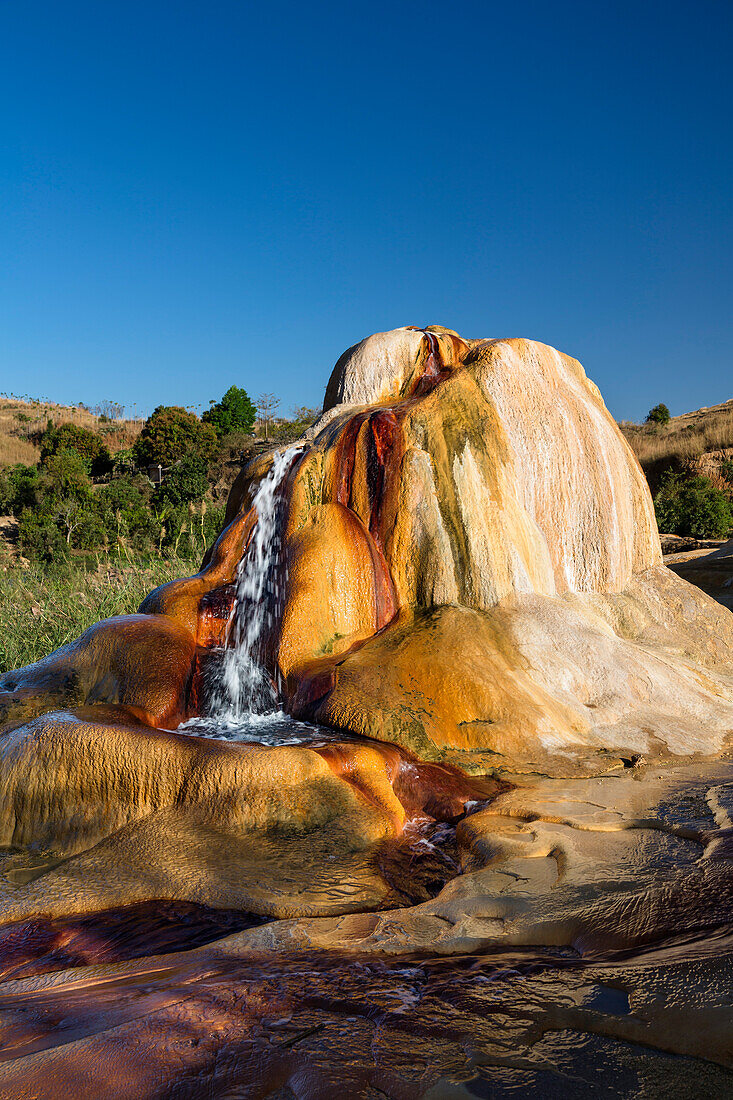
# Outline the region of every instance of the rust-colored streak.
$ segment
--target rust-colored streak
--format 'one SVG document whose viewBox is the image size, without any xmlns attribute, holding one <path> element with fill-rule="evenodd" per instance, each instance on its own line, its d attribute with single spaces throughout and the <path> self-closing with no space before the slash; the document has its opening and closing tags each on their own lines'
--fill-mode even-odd
<svg viewBox="0 0 733 1100">
<path fill-rule="evenodd" d="M 370 419 L 370 433 L 368 441 L 367 472 L 370 500 L 369 532 L 383 551 L 380 523 L 382 516 L 382 506 L 392 464 L 392 457 L 396 447 L 398 431 L 398 417 L 392 409 L 373 414 Z"/>
<path fill-rule="evenodd" d="M 386 557 L 383 533 L 385 524 L 385 497 L 390 485 L 394 485 L 396 460 L 399 456 L 399 416 L 392 410 L 385 410 L 373 414 L 370 419 L 370 430 L 367 446 L 367 480 L 370 500 L 369 533 L 371 537 L 370 546 L 374 572 L 375 618 L 376 630 L 381 629 L 393 619 L 398 609 L 395 590 Z"/>
<path fill-rule="evenodd" d="M 304 667 L 299 668 L 297 674 L 291 674 L 288 678 L 285 686 L 289 713 L 306 720 L 314 713 L 319 703 L 327 697 L 335 685 L 335 675 L 336 659 L 331 657 L 313 659 Z"/>
<path fill-rule="evenodd" d="M 366 412 L 356 415 L 349 420 L 342 430 L 336 445 L 335 478 L 335 497 L 337 502 L 348 507 L 350 503 L 353 474 L 355 462 L 357 438 L 361 427 L 368 415 Z"/>
<path fill-rule="evenodd" d="M 485 802 L 509 785 L 485 776 L 470 777 L 453 766 L 422 762 L 404 750 L 400 750 L 401 757 L 400 764 L 392 782 L 395 793 L 409 816 L 422 812 L 439 821 L 450 821 L 464 813 L 467 802 Z"/>
<path fill-rule="evenodd" d="M 452 373 L 451 367 L 444 363 L 439 342 L 437 336 L 431 332 L 424 331 L 424 337 L 428 344 L 428 350 L 421 374 L 413 388 L 410 397 L 421 397 L 427 395 L 442 381 Z"/>
<path fill-rule="evenodd" d="M 491 800 L 507 785 L 485 776 L 469 777 L 455 767 L 423 762 L 406 750 L 392 743 L 362 739 L 358 741 L 327 742 L 313 745 L 314 750 L 327 762 L 334 773 L 353 785 L 372 801 L 379 803 L 378 786 L 371 778 L 376 774 L 375 755 L 381 760 L 382 778 L 386 777 L 402 807 L 407 820 L 426 815 L 437 821 L 450 822 L 462 817 L 468 803 L 481 803 Z M 365 767 L 367 753 L 369 767 Z"/>
<path fill-rule="evenodd" d="M 393 619 L 398 609 L 394 586 L 384 552 L 382 535 L 383 505 L 393 456 L 397 449 L 399 415 L 389 408 L 374 413 L 360 412 L 351 417 L 341 430 L 336 446 L 336 460 L 334 466 L 334 484 L 332 494 L 339 503 L 353 511 L 351 504 L 353 476 L 357 460 L 357 452 L 366 439 L 366 453 L 361 455 L 366 465 L 367 482 L 369 497 L 369 516 L 364 518 L 369 536 L 368 543 L 373 569 L 375 606 L 374 611 L 375 631 L 383 627 Z M 367 432 L 361 432 L 366 423 Z"/>
<path fill-rule="evenodd" d="M 225 646 L 236 599 L 236 584 L 232 582 L 204 594 L 199 605 L 197 644 L 205 648 L 220 647 Z"/>
</svg>

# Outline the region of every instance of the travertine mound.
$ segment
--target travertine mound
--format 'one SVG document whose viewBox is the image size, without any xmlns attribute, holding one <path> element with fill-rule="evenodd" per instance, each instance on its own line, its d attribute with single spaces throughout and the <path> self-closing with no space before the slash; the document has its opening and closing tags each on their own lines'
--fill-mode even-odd
<svg viewBox="0 0 733 1100">
<path fill-rule="evenodd" d="M 568 769 L 568 759 L 610 750 L 619 754 L 712 753 L 720 751 L 733 727 L 733 618 L 663 568 L 652 504 L 644 476 L 593 384 L 576 361 L 542 344 L 521 340 L 466 341 L 445 329 L 402 329 L 368 338 L 340 358 L 328 385 L 325 411 L 290 479 L 287 542 L 293 588 L 273 646 L 296 715 L 409 746 L 426 758 L 459 749 L 463 766 L 470 766 L 467 751 L 548 768 Z M 251 488 L 246 470 L 231 503 L 246 505 Z"/>
<path fill-rule="evenodd" d="M 303 442 L 284 483 L 286 595 L 284 607 L 267 640 L 270 670 L 283 686 L 286 705 L 295 715 L 382 740 L 398 742 L 427 759 L 452 758 L 470 771 L 502 763 L 566 772 L 572 765 L 593 770 L 598 755 L 719 753 L 733 727 L 733 616 L 663 567 L 650 494 L 638 464 L 580 363 L 544 345 L 526 340 L 466 340 L 448 329 L 400 329 L 370 337 L 342 355 L 328 384 L 324 414 Z M 0 680 L 0 697 L 10 718 L 69 704 L 110 703 L 127 707 L 136 719 L 158 727 L 172 724 L 202 706 L 201 654 L 222 641 L 234 594 L 235 570 L 258 519 L 250 501 L 273 459 L 264 455 L 243 471 L 230 496 L 226 529 L 200 575 L 157 590 L 143 603 L 142 617 L 111 621 L 38 665 Z"/>
</svg>

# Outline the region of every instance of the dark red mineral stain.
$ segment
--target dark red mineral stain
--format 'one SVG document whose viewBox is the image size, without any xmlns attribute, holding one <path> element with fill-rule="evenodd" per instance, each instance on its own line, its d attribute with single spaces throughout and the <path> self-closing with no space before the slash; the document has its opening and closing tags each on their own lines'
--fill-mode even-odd
<svg viewBox="0 0 733 1100">
<path fill-rule="evenodd" d="M 0 979 L 19 978 L 50 971 L 119 961 L 179 950 L 188 950 L 264 922 L 265 918 L 232 910 L 217 910 L 186 902 L 152 901 L 79 916 L 54 919 L 40 918 L 10 924 L 0 929 Z"/>
</svg>

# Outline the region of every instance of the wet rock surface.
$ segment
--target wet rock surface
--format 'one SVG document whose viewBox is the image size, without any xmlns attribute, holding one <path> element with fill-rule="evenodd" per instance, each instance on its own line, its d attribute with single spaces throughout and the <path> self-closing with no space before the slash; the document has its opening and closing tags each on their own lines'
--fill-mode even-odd
<svg viewBox="0 0 733 1100">
<path fill-rule="evenodd" d="M 730 872 L 733 765 L 721 761 L 706 769 L 626 767 L 595 779 L 564 781 L 532 777 L 458 821 L 448 852 L 456 873 L 432 899 L 383 912 L 270 921 L 185 952 L 67 969 L 63 956 L 25 964 L 25 977 L 5 975 L 0 988 L 0 1095 L 10 1097 L 200 1097 L 337 1097 L 347 1090 L 358 1097 L 671 1096 L 726 1096 L 733 1087 L 733 895 Z M 109 923 L 107 952 L 115 951 L 115 922 Z"/>
</svg>

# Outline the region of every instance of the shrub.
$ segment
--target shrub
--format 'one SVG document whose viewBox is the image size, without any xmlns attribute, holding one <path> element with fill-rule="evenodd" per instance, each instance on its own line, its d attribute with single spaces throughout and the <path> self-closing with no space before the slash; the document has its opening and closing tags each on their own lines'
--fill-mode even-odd
<svg viewBox="0 0 733 1100">
<path fill-rule="evenodd" d="M 43 499 L 51 497 L 63 498 L 70 497 L 85 501 L 92 497 L 92 488 L 89 476 L 89 466 L 86 457 L 73 450 L 63 449 L 58 452 L 50 455 L 43 461 L 40 470 L 39 489 Z"/>
<path fill-rule="evenodd" d="M 656 424 L 661 426 L 665 426 L 669 423 L 671 416 L 668 408 L 665 404 L 661 403 L 649 410 L 646 418 L 646 422 Z"/>
<path fill-rule="evenodd" d="M 71 423 L 66 423 L 56 428 L 50 420 L 40 439 L 42 462 L 64 450 L 69 450 L 79 455 L 86 461 L 89 471 L 96 475 L 106 473 L 111 469 L 112 463 L 110 452 L 100 437 L 93 431 Z"/>
<path fill-rule="evenodd" d="M 205 552 L 214 542 L 222 530 L 225 511 L 224 507 L 211 506 L 207 501 L 202 500 L 175 507 L 169 506 L 162 512 L 163 530 L 161 545 L 177 556 L 183 555 L 201 558 Z"/>
<path fill-rule="evenodd" d="M 195 454 L 208 463 L 217 451 L 217 436 L 212 426 L 201 422 L 195 415 L 180 407 L 158 406 L 146 421 L 141 433 L 133 447 L 133 455 L 140 466 L 157 465 L 170 466 L 186 455 Z"/>
<path fill-rule="evenodd" d="M 653 499 L 659 531 L 698 538 L 723 538 L 733 529 L 733 513 L 728 495 L 715 487 L 707 477 L 668 472 L 662 479 L 659 490 Z"/>
<path fill-rule="evenodd" d="M 207 464 L 198 454 L 191 454 L 183 459 L 173 468 L 153 495 L 153 501 L 156 508 L 177 507 L 202 499 L 208 490 Z"/>
<path fill-rule="evenodd" d="M 26 466 L 18 464 L 0 471 L 0 512 L 9 513 L 19 516 L 24 507 L 30 507 L 37 503 L 40 493 L 40 479 L 38 469 L 34 466 Z"/>
<path fill-rule="evenodd" d="M 143 478 L 127 478 L 122 477 L 114 479 L 99 492 L 99 503 L 102 511 L 108 542 L 119 547 L 131 544 L 137 549 L 148 549 L 155 546 L 159 532 L 159 526 L 149 508 L 149 483 L 146 484 Z"/>
<path fill-rule="evenodd" d="M 212 426 L 220 439 L 227 435 L 235 432 L 250 433 L 252 429 L 256 415 L 256 411 L 245 390 L 232 385 L 217 404 L 212 402 L 210 409 L 203 413 L 202 421 Z"/>
<path fill-rule="evenodd" d="M 733 460 L 729 459 L 725 459 L 720 463 L 719 472 L 721 477 L 733 488 Z"/>
</svg>

